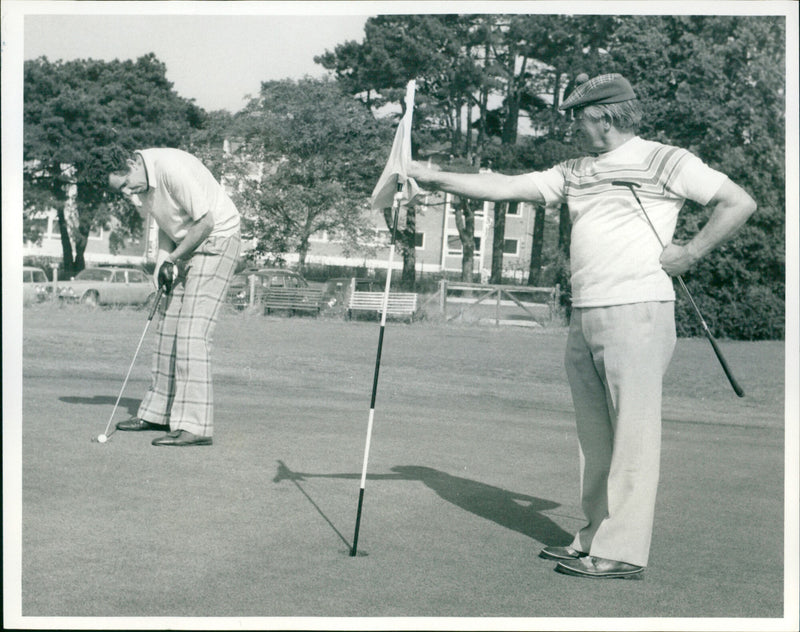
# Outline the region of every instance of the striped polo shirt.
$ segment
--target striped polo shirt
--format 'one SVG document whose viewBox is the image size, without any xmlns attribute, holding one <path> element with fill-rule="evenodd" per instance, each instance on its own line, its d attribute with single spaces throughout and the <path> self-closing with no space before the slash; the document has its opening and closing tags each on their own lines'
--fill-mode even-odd
<svg viewBox="0 0 800 632">
<path fill-rule="evenodd" d="M 675 295 L 671 279 L 659 263 L 662 248 L 628 187 L 612 186 L 612 181 L 621 180 L 638 184 L 637 194 L 664 244 L 671 242 L 680 209 L 687 199 L 706 206 L 728 176 L 709 167 L 693 154 L 683 149 L 634 137 L 613 150 L 599 155 L 567 160 L 546 171 L 528 174 L 544 197 L 547 206 L 567 203 L 572 223 L 570 259 L 573 306 L 578 307 L 598 307 L 649 301 L 674 301 Z"/>
</svg>

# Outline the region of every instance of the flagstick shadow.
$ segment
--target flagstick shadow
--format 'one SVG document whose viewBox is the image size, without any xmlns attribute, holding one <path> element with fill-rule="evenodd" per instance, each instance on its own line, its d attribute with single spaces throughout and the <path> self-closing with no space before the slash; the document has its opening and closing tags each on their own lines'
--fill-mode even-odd
<svg viewBox="0 0 800 632">
<path fill-rule="evenodd" d="M 392 468 L 392 474 L 373 474 L 367 476 L 368 480 L 420 481 L 444 500 L 473 514 L 520 533 L 541 543 L 551 545 L 565 545 L 570 543 L 574 537 L 542 512 L 559 507 L 558 503 L 552 501 L 514 492 L 476 481 L 456 476 L 426 466 L 397 466 Z M 278 483 L 284 480 L 291 480 L 300 488 L 298 481 L 314 478 L 360 479 L 360 474 L 350 473 L 328 474 L 314 474 L 302 472 L 293 472 L 282 461 L 278 461 L 278 471 L 272 482 Z M 344 539 L 317 507 L 319 511 L 340 537 Z"/>
<path fill-rule="evenodd" d="M 300 484 L 300 481 L 304 480 L 303 477 L 292 472 L 283 462 L 279 460 L 278 473 L 272 481 L 277 483 L 283 480 L 291 480 L 294 484 L 306 498 L 342 541 L 349 549 L 351 545 L 325 514 L 322 510 Z"/>
</svg>

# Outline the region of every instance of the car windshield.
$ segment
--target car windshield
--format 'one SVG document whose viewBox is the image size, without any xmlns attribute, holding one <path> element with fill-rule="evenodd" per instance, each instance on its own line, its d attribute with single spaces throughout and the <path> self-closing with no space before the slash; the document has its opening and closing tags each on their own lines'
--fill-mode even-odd
<svg viewBox="0 0 800 632">
<path fill-rule="evenodd" d="M 77 274 L 74 280 L 87 281 L 108 281 L 113 274 L 113 270 L 98 269 L 86 269 Z"/>
<path fill-rule="evenodd" d="M 25 270 L 23 276 L 23 282 L 46 283 L 47 281 L 46 277 L 43 271 L 39 270 Z"/>
</svg>

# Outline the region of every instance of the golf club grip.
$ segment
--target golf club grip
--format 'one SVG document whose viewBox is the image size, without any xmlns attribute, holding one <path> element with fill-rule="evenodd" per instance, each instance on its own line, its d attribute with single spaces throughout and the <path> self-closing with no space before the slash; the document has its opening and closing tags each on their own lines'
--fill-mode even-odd
<svg viewBox="0 0 800 632">
<path fill-rule="evenodd" d="M 706 328 L 705 332 L 708 339 L 733 389 L 738 397 L 744 397 L 744 392 L 733 375 L 721 350 L 712 334 Z"/>
</svg>

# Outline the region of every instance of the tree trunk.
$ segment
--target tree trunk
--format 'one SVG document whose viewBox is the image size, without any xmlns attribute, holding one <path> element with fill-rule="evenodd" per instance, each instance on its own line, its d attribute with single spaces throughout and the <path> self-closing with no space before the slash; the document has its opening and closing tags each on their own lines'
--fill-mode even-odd
<svg viewBox="0 0 800 632">
<path fill-rule="evenodd" d="M 562 74 L 560 70 L 556 68 L 553 89 L 553 95 L 552 114 L 550 118 L 550 134 L 551 136 L 555 135 L 556 122 L 559 116 L 559 107 L 560 103 L 559 98 L 559 88 Z"/>
<path fill-rule="evenodd" d="M 65 213 L 65 205 L 69 202 L 66 202 L 58 208 L 57 213 L 62 250 L 64 273 L 66 279 L 71 278 L 75 273 L 74 268 L 75 266 L 73 256 L 71 240 L 70 240 Z"/>
<path fill-rule="evenodd" d="M 569 257 L 570 245 L 571 222 L 568 207 L 566 204 L 562 204 L 559 210 L 559 228 L 558 245 L 560 250 Z"/>
<path fill-rule="evenodd" d="M 462 247 L 462 259 L 461 282 L 472 282 L 474 263 L 475 241 L 474 237 L 475 215 L 475 211 L 473 207 L 474 202 L 466 198 L 455 197 L 452 205 L 454 210 L 455 221 Z"/>
<path fill-rule="evenodd" d="M 401 283 L 402 287 L 410 291 L 414 291 L 415 287 L 415 275 L 416 253 L 415 243 L 416 229 L 416 219 L 415 208 L 412 206 L 406 206 L 406 225 L 401 234 L 403 258 L 403 267 L 401 279 Z"/>
<path fill-rule="evenodd" d="M 298 248 L 298 273 L 302 275 L 305 269 L 305 264 L 309 247 L 309 243 L 307 238 L 301 241 Z"/>
<path fill-rule="evenodd" d="M 458 153 L 458 147 L 460 143 L 462 134 L 462 103 L 460 99 L 455 103 L 453 114 L 454 112 L 453 129 L 451 139 L 450 153 L 454 155 Z"/>
<path fill-rule="evenodd" d="M 534 227 L 533 232 L 528 282 L 528 286 L 536 286 L 539 284 L 542 262 L 542 254 L 545 219 L 545 206 L 537 205 L 535 209 Z"/>
<path fill-rule="evenodd" d="M 505 238 L 505 223 L 506 213 L 509 207 L 513 208 L 517 206 L 518 202 L 494 203 L 494 219 L 492 259 L 490 283 L 495 284 L 501 284 L 503 272 L 503 254 Z"/>
<path fill-rule="evenodd" d="M 501 142 L 505 145 L 512 145 L 516 143 L 518 128 L 518 124 L 520 105 L 520 96 L 515 90 L 515 94 L 509 95 L 507 107 L 507 117 L 504 123 Z"/>
<path fill-rule="evenodd" d="M 518 74 L 514 74 L 509 81 L 509 85 L 506 97 L 506 119 L 504 122 L 501 142 L 505 145 L 512 145 L 516 143 L 518 132 L 518 128 L 520 105 L 522 94 L 520 88 L 524 83 L 527 61 L 527 57 L 523 57 L 521 67 Z M 511 55 L 512 60 L 517 56 Z"/>
</svg>

